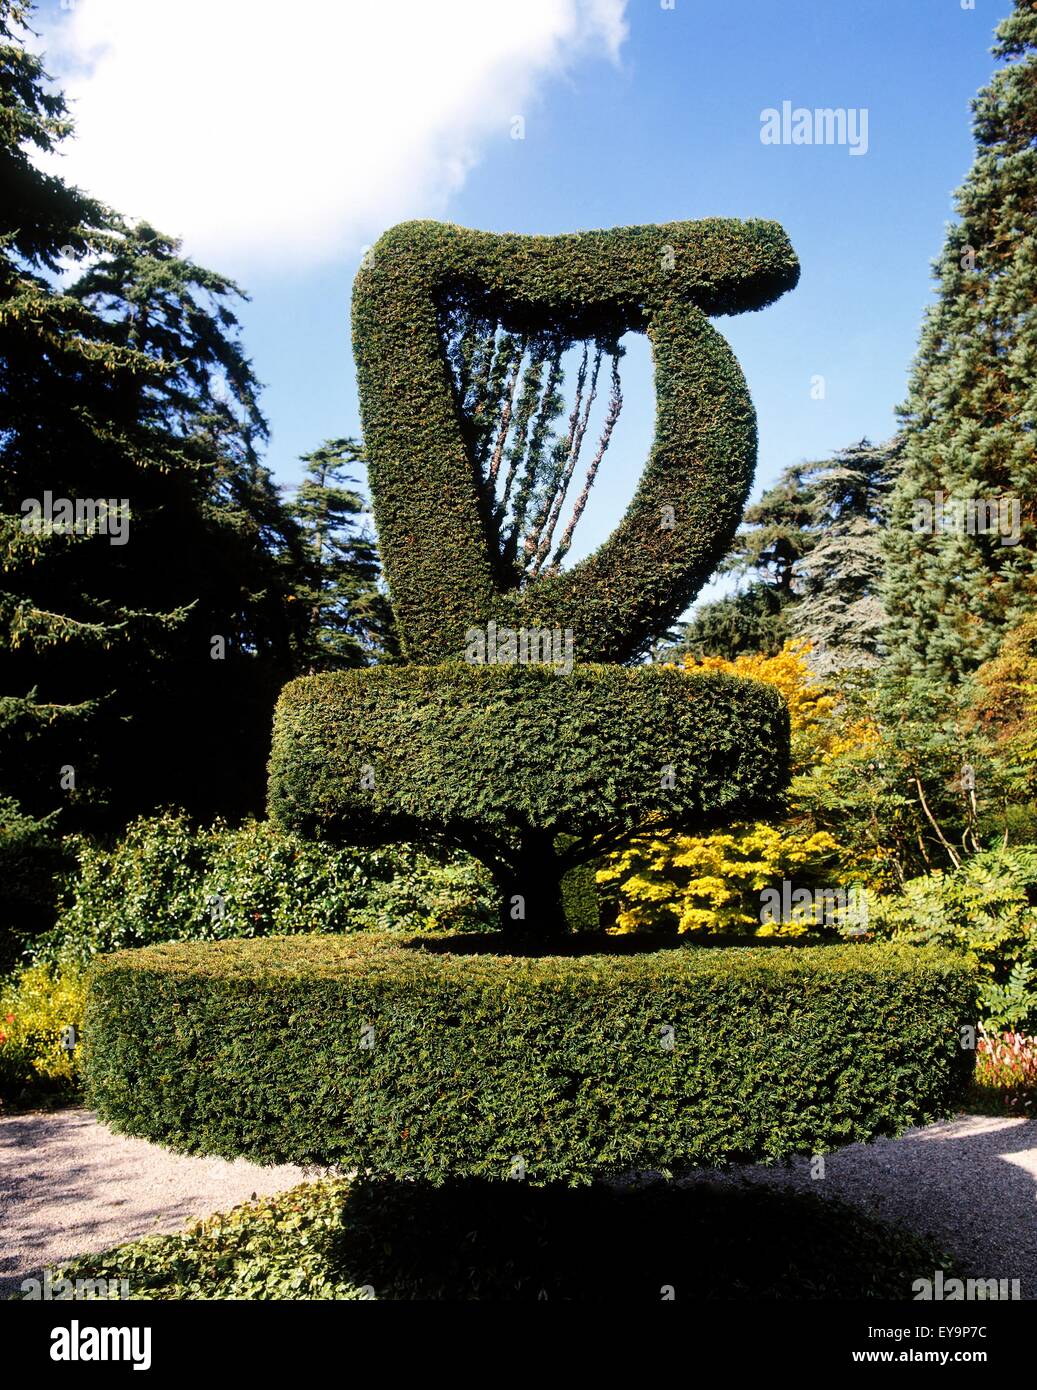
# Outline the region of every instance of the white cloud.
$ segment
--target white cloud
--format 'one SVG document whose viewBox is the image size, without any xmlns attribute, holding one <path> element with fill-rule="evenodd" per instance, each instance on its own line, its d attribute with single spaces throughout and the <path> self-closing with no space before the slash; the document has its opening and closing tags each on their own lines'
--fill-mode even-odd
<svg viewBox="0 0 1037 1390">
<path fill-rule="evenodd" d="M 309 264 L 355 252 L 387 226 L 408 216 L 440 215 L 490 141 L 509 139 L 511 118 L 524 113 L 532 139 L 531 109 L 544 82 L 595 52 L 616 58 L 626 34 L 625 0 L 293 0 L 77 0 L 72 10 L 36 17 L 49 68 L 71 100 L 77 130 L 59 163 L 63 175 L 131 217 L 146 218 L 166 232 L 183 236 L 190 254 L 236 272 L 242 265 Z"/>
</svg>

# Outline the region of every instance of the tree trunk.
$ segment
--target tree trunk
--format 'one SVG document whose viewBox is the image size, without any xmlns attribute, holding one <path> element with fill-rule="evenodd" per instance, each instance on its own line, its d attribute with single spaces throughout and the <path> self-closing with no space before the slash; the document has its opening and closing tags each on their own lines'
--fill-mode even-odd
<svg viewBox="0 0 1037 1390">
<path fill-rule="evenodd" d="M 598 926 L 592 869 L 585 865 L 563 874 L 558 844 L 554 833 L 543 831 L 527 831 L 523 835 L 507 867 L 498 871 L 495 877 L 501 895 L 500 920 L 502 929 L 512 934 L 527 933 L 540 937 L 563 935 L 575 931 L 592 929 Z"/>
</svg>

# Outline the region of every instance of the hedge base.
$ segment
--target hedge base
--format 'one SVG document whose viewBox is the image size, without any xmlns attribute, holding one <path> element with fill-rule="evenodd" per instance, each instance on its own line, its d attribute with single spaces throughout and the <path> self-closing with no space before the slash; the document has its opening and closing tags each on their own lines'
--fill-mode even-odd
<svg viewBox="0 0 1037 1390">
<path fill-rule="evenodd" d="M 94 968 L 84 1029 L 88 1101 L 114 1128 L 183 1150 L 274 1163 L 315 1163 L 438 1182 L 457 1177 L 579 1182 L 613 1172 L 779 1158 L 887 1135 L 950 1113 L 968 1085 L 974 1055 L 960 1047 L 959 1028 L 975 1020 L 975 977 L 960 959 L 934 950 L 889 946 L 718 948 L 687 946 L 641 951 L 630 938 L 573 939 L 566 953 L 507 955 L 496 938 L 416 939 L 366 934 L 350 938 L 292 937 L 156 946 L 103 958 Z"/>
</svg>

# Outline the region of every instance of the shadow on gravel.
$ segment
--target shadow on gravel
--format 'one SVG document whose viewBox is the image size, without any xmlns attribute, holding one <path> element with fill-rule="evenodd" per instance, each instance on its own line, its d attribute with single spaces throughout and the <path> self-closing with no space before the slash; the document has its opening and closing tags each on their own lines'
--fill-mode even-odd
<svg viewBox="0 0 1037 1390">
<path fill-rule="evenodd" d="M 927 1127 L 899 1140 L 852 1146 L 826 1156 L 825 1178 L 814 1182 L 808 1159 L 778 1166 L 577 1188 L 537 1188 L 523 1181 L 429 1184 L 381 1180 L 312 1182 L 239 1209 L 234 1221 L 212 1220 L 187 1237 L 164 1237 L 77 1260 L 77 1275 L 129 1279 L 138 1297 L 351 1298 L 370 1296 L 391 1300 L 582 1301 L 911 1299 L 915 1280 L 944 1276 L 1020 1280 L 1024 1299 L 1037 1295 L 1037 1122 L 970 1116 Z M 0 1160 L 0 1220 L 7 1248 L 7 1218 L 52 1238 L 78 1200 L 76 1235 L 92 1212 L 100 1221 L 91 1249 L 118 1244 L 103 1238 L 112 1204 L 123 1199 L 171 1213 L 147 1185 L 146 1164 L 137 1173 L 73 1164 L 60 1172 L 22 1163 L 20 1193 Z M 23 1240 L 20 1279 L 39 1268 Z"/>
<path fill-rule="evenodd" d="M 357 1184 L 351 1193 L 342 1251 L 354 1280 L 389 1298 L 472 1298 L 662 1299 L 668 1287 L 678 1299 L 912 1299 L 915 1280 L 953 1271 L 968 1278 L 1020 1281 L 1022 1299 L 1037 1300 L 1037 1122 L 962 1116 L 894 1140 L 854 1146 L 826 1155 L 825 1179 L 814 1180 L 809 1159 L 716 1173 L 697 1171 L 667 1183 L 568 1190 L 530 1188 L 521 1183 L 452 1185 L 437 1189 L 391 1182 Z"/>
<path fill-rule="evenodd" d="M 812 1195 L 701 1182 L 685 1189 L 659 1181 L 637 1188 L 532 1188 L 521 1183 L 462 1183 L 433 1188 L 418 1183 L 370 1182 L 356 1184 L 346 1201 L 344 1227 L 328 1257 L 335 1270 L 355 1285 L 370 1287 L 379 1299 L 612 1301 L 909 1298 L 912 1280 L 952 1264 L 929 1244 L 883 1226 L 851 1208 Z"/>
<path fill-rule="evenodd" d="M 809 1159 L 798 1158 L 785 1165 L 732 1170 L 723 1180 L 730 1186 L 751 1185 L 758 1190 L 794 1191 L 844 1201 L 891 1226 L 910 1231 L 948 1251 L 966 1277 L 1020 1280 L 1022 1299 L 1037 1300 L 1037 1120 L 1002 1116 L 968 1115 L 928 1126 L 901 1137 L 851 1146 L 826 1154 L 824 1180 L 814 1180 Z M 693 1171 L 678 1178 L 681 1185 L 692 1187 L 717 1181 L 713 1176 Z"/>
</svg>

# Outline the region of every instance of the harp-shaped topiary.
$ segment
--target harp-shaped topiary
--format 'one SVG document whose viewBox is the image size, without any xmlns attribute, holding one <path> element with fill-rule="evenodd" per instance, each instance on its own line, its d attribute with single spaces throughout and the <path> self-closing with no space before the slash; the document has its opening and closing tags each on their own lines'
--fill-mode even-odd
<svg viewBox="0 0 1037 1390">
<path fill-rule="evenodd" d="M 286 688 L 277 713 L 271 769 L 270 811 L 282 824 L 307 833 L 354 838 L 426 838 L 467 848 L 489 866 L 500 884 L 503 920 L 546 931 L 595 924 L 587 876 L 578 884 L 569 875 L 647 824 L 694 829 L 774 803 L 784 785 L 788 739 L 785 710 L 775 693 L 745 683 L 692 681 L 672 673 L 618 667 L 641 656 L 686 606 L 722 556 L 738 523 L 756 463 L 756 418 L 739 364 L 706 315 L 762 308 L 796 283 L 799 264 L 783 230 L 775 223 L 709 220 L 545 237 L 489 234 L 428 222 L 402 224 L 377 241 L 355 281 L 353 319 L 362 415 L 380 546 L 409 668 L 306 678 Z M 444 341 L 444 323 L 458 306 L 510 334 L 505 355 L 517 365 L 524 341 L 610 341 L 631 329 L 648 334 L 656 363 L 657 433 L 635 497 L 615 532 L 598 551 L 566 572 L 552 565 L 526 577 L 503 564 L 494 503 L 481 473 Z M 551 660 L 528 659 L 534 642 L 546 643 Z"/>
<path fill-rule="evenodd" d="M 777 692 L 758 683 L 629 664 L 683 608 L 727 545 L 751 479 L 756 445 L 752 407 L 736 361 L 704 316 L 762 306 L 796 281 L 796 260 L 781 229 L 770 223 L 699 222 L 548 238 L 495 236 L 419 222 L 386 233 L 357 281 L 354 312 L 362 407 L 380 541 L 408 661 L 404 665 L 306 677 L 285 688 L 275 718 L 269 802 L 276 820 L 312 836 L 356 840 L 439 839 L 474 852 L 498 877 L 504 924 L 527 928 L 523 938 L 304 937 L 159 947 L 112 956 L 97 970 L 87 1016 L 89 1099 L 127 1131 L 207 1153 L 342 1164 L 368 1172 L 439 1182 L 455 1177 L 580 1182 L 617 1170 L 781 1156 L 890 1132 L 951 1110 L 966 1083 L 973 1055 L 959 1047 L 959 1028 L 975 1018 L 975 986 L 967 964 L 941 954 L 863 946 L 716 950 L 559 931 L 595 925 L 591 859 L 644 827 L 709 825 L 774 804 L 787 773 L 788 714 Z M 659 407 L 656 441 L 633 503 L 609 542 L 572 570 L 505 565 L 496 502 L 482 474 L 488 431 L 467 417 L 441 329 L 462 305 L 461 321 L 505 325 L 507 340 L 483 338 L 481 371 L 508 400 L 518 381 L 521 343 L 539 337 L 530 379 L 549 393 L 560 346 L 587 334 L 612 347 L 628 327 L 652 337 Z M 534 410 L 520 392 L 516 412 L 527 428 Z"/>
</svg>

